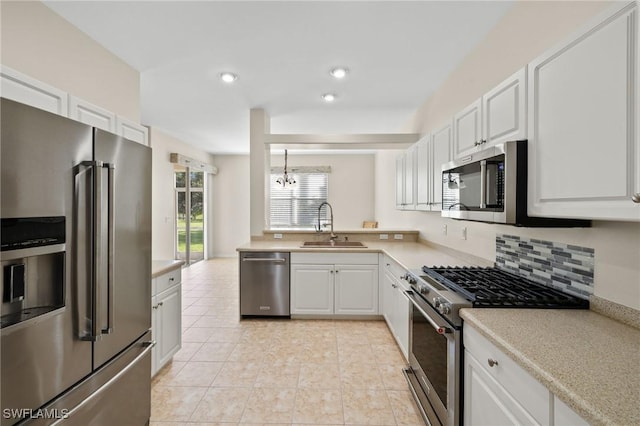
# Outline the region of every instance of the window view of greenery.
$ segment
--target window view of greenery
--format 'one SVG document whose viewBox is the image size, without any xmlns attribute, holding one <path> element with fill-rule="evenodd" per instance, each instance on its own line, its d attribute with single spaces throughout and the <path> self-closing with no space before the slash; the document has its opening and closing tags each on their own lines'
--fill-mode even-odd
<svg viewBox="0 0 640 426">
<path fill-rule="evenodd" d="M 318 219 L 318 207 L 328 199 L 328 173 L 297 173 L 292 175 L 297 184 L 285 187 L 275 182 L 282 174 L 271 174 L 270 209 L 270 227 L 276 228 L 315 229 Z M 321 223 L 325 224 L 329 220 L 328 209 L 322 209 L 321 214 Z"/>
<path fill-rule="evenodd" d="M 176 222 L 177 240 L 177 254 L 178 258 L 187 260 L 191 263 L 200 260 L 204 258 L 204 240 L 205 236 L 204 229 L 204 172 L 190 172 L 190 189 L 187 195 L 186 182 L 186 172 L 176 172 L 175 177 L 177 212 Z M 190 230 L 189 255 L 189 259 L 186 259 L 187 255 L 187 224 Z M 187 198 L 190 202 L 190 210 L 188 211 Z"/>
</svg>

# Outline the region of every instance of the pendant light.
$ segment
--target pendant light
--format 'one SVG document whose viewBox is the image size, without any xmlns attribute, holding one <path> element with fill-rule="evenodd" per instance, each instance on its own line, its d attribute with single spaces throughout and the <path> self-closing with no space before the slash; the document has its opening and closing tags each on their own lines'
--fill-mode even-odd
<svg viewBox="0 0 640 426">
<path fill-rule="evenodd" d="M 286 188 L 287 184 L 291 186 L 292 186 L 296 183 L 295 179 L 292 178 L 294 177 L 289 176 L 287 172 L 287 151 L 285 148 L 284 167 L 284 171 L 283 176 L 279 177 L 275 182 L 283 186 L 283 188 Z"/>
</svg>

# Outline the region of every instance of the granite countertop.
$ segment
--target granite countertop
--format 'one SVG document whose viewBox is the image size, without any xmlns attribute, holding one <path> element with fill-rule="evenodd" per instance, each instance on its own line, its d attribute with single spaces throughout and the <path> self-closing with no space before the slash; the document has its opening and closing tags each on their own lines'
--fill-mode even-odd
<svg viewBox="0 0 640 426">
<path fill-rule="evenodd" d="M 462 309 L 461 315 L 467 325 L 472 326 L 507 354 L 590 424 L 640 425 L 640 330 L 589 310 L 482 309 Z"/>
<path fill-rule="evenodd" d="M 152 278 L 155 278 L 159 276 L 181 267 L 185 262 L 181 260 L 152 260 Z"/>
<path fill-rule="evenodd" d="M 366 252 L 385 253 L 406 269 L 418 269 L 425 265 L 468 266 L 472 265 L 483 266 L 493 266 L 493 262 L 464 254 L 453 250 L 446 250 L 441 247 L 417 242 L 391 242 L 363 241 L 367 248 L 301 248 L 302 241 L 272 240 L 261 240 L 250 242 L 237 248 L 237 251 L 277 251 L 296 252 L 361 253 Z"/>
</svg>

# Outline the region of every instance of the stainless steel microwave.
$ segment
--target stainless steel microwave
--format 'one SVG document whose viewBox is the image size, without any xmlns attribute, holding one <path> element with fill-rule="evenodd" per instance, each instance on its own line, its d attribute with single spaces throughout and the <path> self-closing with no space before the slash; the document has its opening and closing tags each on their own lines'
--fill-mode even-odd
<svg viewBox="0 0 640 426">
<path fill-rule="evenodd" d="M 533 227 L 590 227 L 590 221 L 586 220 L 531 217 L 527 215 L 527 180 L 528 176 L 527 141 L 522 140 L 503 143 L 442 165 L 442 217 Z"/>
</svg>

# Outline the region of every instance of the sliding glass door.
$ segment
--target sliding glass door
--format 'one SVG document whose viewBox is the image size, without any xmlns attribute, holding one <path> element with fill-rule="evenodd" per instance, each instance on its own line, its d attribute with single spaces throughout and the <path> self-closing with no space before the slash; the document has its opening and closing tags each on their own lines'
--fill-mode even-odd
<svg viewBox="0 0 640 426">
<path fill-rule="evenodd" d="M 176 228 L 176 258 L 184 260 L 189 264 L 204 259 L 206 235 L 205 198 L 205 173 L 201 171 L 192 171 L 186 169 L 182 171 L 175 171 Z"/>
</svg>

